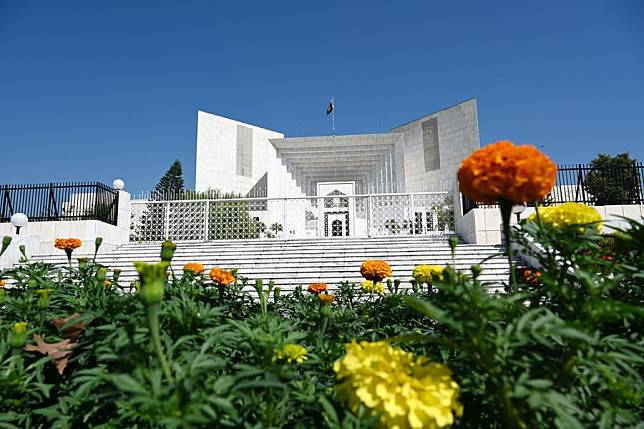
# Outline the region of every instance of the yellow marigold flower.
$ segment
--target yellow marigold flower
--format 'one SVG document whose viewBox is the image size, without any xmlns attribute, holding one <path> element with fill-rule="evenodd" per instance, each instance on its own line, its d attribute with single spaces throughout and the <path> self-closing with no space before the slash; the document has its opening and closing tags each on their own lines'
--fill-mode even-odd
<svg viewBox="0 0 644 429">
<path fill-rule="evenodd" d="M 28 324 L 27 322 L 16 322 L 11 328 L 11 333 L 12 333 L 16 335 L 21 335 L 26 333 Z"/>
<path fill-rule="evenodd" d="M 375 282 L 371 280 L 364 280 L 361 284 L 361 288 L 363 292 L 367 292 L 369 293 L 373 292 L 379 294 L 383 294 L 385 290 L 383 283 L 379 282 Z"/>
<path fill-rule="evenodd" d="M 111 281 L 109 280 L 105 280 L 103 281 L 103 285 L 105 288 L 109 288 L 111 285 Z"/>
<path fill-rule="evenodd" d="M 382 281 L 383 279 L 392 276 L 392 271 L 391 267 L 386 261 L 380 260 L 367 260 L 362 263 L 360 270 L 361 275 L 366 279 L 378 282 Z"/>
<path fill-rule="evenodd" d="M 50 296 L 53 291 L 53 289 L 49 288 L 44 288 L 42 289 L 37 289 L 35 292 L 39 295 L 41 299 L 45 300 L 49 299 Z"/>
<path fill-rule="evenodd" d="M 307 353 L 307 349 L 305 347 L 295 344 L 286 344 L 279 350 L 275 350 L 275 358 L 279 360 L 284 360 L 288 363 L 296 362 L 301 363 L 308 359 Z"/>
<path fill-rule="evenodd" d="M 571 202 L 567 202 L 560 205 L 547 207 L 537 207 L 539 218 L 542 223 L 551 225 L 556 228 L 564 228 L 573 225 L 596 223 L 592 226 L 599 232 L 602 226 L 601 224 L 602 218 L 598 211 L 594 208 L 581 203 Z M 528 217 L 528 221 L 536 221 L 537 212 L 536 211 Z M 582 226 L 578 231 L 583 232 L 584 228 Z"/>
<path fill-rule="evenodd" d="M 5 281 L 0 279 L 0 288 L 5 286 L 6 284 L 6 282 Z"/>
<path fill-rule="evenodd" d="M 444 266 L 436 265 L 431 265 L 423 264 L 415 267 L 413 271 L 412 276 L 418 283 L 426 283 L 431 284 L 434 276 L 438 277 L 439 279 L 443 279 L 443 272 L 445 268 Z"/>
<path fill-rule="evenodd" d="M 27 322 L 16 322 L 11 326 L 7 341 L 10 346 L 17 349 L 21 349 L 25 344 L 27 340 L 27 329 L 28 325 Z"/>
<path fill-rule="evenodd" d="M 499 141 L 479 149 L 463 160 L 458 171 L 458 177 L 460 190 L 471 199 L 489 204 L 495 203 L 502 199 L 517 203 L 541 200 L 550 192 L 555 183 L 557 167 L 550 159 L 533 146 L 525 145 L 516 147 L 511 141 Z"/>
<path fill-rule="evenodd" d="M 424 357 L 418 357 L 397 347 L 392 347 L 385 341 L 356 343 L 355 339 L 352 343 L 346 345 L 346 355 L 335 362 L 333 368 L 339 383 L 336 387 L 339 396 L 356 413 L 361 403 L 373 414 L 381 413 L 380 420 L 380 427 L 401 429 L 412 428 L 449 428 L 454 422 L 454 416 L 462 416 L 462 405 L 458 402 L 459 386 L 451 377 L 451 372 L 447 366 L 439 363 L 431 363 Z"/>
<path fill-rule="evenodd" d="M 336 296 L 337 295 L 331 294 L 319 294 L 317 295 L 320 302 L 325 305 L 329 305 L 335 300 Z"/>
<path fill-rule="evenodd" d="M 195 275 L 201 275 L 205 270 L 205 266 L 199 263 L 195 263 L 191 262 L 192 263 L 186 263 L 183 268 L 184 273 L 189 272 L 190 272 Z"/>
<path fill-rule="evenodd" d="M 235 282 L 235 278 L 231 272 L 222 269 L 217 267 L 215 267 L 208 273 L 212 281 L 222 286 L 224 286 Z"/>
<path fill-rule="evenodd" d="M 56 239 L 55 242 L 55 247 L 62 250 L 73 250 L 77 248 L 82 246 L 82 241 L 76 238 L 68 238 L 66 239 Z"/>
<path fill-rule="evenodd" d="M 314 283 L 309 285 L 307 289 L 308 292 L 311 293 L 316 294 L 316 295 L 327 291 L 327 284 L 322 282 L 318 282 L 320 283 Z"/>
</svg>

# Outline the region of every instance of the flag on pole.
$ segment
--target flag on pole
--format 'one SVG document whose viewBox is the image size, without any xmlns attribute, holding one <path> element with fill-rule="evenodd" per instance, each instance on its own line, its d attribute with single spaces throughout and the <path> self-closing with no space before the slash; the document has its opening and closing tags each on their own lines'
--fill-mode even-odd
<svg viewBox="0 0 644 429">
<path fill-rule="evenodd" d="M 327 107 L 326 114 L 327 116 L 333 112 L 334 108 L 334 102 L 333 98 L 332 98 L 329 103 Z"/>
</svg>

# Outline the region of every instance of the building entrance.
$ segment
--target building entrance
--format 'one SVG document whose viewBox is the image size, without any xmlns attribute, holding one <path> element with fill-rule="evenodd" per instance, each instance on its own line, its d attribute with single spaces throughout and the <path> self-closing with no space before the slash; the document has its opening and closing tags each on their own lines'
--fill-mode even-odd
<svg viewBox="0 0 644 429">
<path fill-rule="evenodd" d="M 317 184 L 318 206 L 322 208 L 322 216 L 319 217 L 319 230 L 324 232 L 324 237 L 344 237 L 354 234 L 355 212 L 355 203 L 354 198 L 348 198 L 355 194 L 355 182 L 320 182 Z"/>
</svg>

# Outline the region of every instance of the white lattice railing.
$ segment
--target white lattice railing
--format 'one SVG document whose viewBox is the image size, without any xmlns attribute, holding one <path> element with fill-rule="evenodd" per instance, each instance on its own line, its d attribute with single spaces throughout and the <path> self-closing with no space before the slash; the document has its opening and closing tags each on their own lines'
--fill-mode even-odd
<svg viewBox="0 0 644 429">
<path fill-rule="evenodd" d="M 451 194 L 444 192 L 410 193 L 355 195 L 339 195 L 320 197 L 259 198 L 155 201 L 132 200 L 131 241 L 157 241 L 168 239 L 176 241 L 238 239 L 336 237 L 349 236 L 430 235 L 440 240 L 453 233 L 454 219 Z"/>
</svg>

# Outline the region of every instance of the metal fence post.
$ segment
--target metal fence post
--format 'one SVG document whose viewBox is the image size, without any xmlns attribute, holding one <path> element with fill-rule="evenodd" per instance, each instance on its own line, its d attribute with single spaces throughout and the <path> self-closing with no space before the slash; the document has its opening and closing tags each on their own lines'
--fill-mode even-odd
<svg viewBox="0 0 644 429">
<path fill-rule="evenodd" d="M 207 199 L 204 203 L 204 241 L 208 241 L 209 237 L 209 205 L 210 201 Z"/>
<path fill-rule="evenodd" d="M 286 239 L 287 237 L 287 199 L 283 197 L 283 226 L 282 224 L 283 230 L 283 238 Z"/>
<path fill-rule="evenodd" d="M 170 203 L 169 201 L 164 204 L 165 205 L 164 216 L 164 239 L 169 239 L 169 231 L 170 211 Z"/>
<path fill-rule="evenodd" d="M 372 230 L 371 232 L 373 222 L 372 217 L 373 210 L 372 203 L 372 196 L 370 193 L 368 196 L 368 206 L 367 211 L 368 209 L 367 222 L 367 236 L 370 237 L 372 236 Z"/>
<path fill-rule="evenodd" d="M 414 198 L 414 194 L 409 194 L 410 200 L 410 215 L 411 231 L 411 235 L 415 235 L 416 233 L 416 221 L 415 217 Z"/>
</svg>

